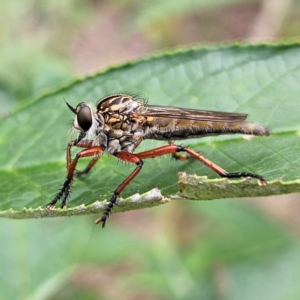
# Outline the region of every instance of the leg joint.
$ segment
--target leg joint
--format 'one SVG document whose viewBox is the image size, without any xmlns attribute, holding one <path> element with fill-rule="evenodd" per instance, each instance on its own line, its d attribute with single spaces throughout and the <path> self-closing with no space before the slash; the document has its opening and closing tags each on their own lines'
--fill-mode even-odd
<svg viewBox="0 0 300 300">
<path fill-rule="evenodd" d="M 180 152 L 185 151 L 185 147 L 184 147 L 181 145 L 177 145 L 177 147 L 176 152 Z"/>
<path fill-rule="evenodd" d="M 75 140 L 70 141 L 68 143 L 69 148 L 70 147 L 74 146 L 75 142 Z"/>
<path fill-rule="evenodd" d="M 144 163 L 143 160 L 140 159 L 136 164 L 137 166 L 141 168 L 142 167 Z"/>
</svg>

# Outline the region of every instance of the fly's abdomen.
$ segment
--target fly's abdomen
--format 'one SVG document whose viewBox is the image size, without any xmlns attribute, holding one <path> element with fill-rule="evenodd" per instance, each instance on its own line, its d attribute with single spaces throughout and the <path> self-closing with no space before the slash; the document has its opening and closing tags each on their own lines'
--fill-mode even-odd
<svg viewBox="0 0 300 300">
<path fill-rule="evenodd" d="M 254 135 L 269 135 L 268 130 L 263 126 L 248 122 L 244 121 L 233 121 L 229 122 L 217 121 L 206 121 L 190 120 L 170 118 L 160 118 L 148 118 L 148 119 L 145 125 L 145 134 L 144 138 L 148 139 L 169 140 L 177 140 L 190 138 L 197 137 L 201 137 L 213 135 L 224 134 L 231 134 L 236 133 Z"/>
</svg>

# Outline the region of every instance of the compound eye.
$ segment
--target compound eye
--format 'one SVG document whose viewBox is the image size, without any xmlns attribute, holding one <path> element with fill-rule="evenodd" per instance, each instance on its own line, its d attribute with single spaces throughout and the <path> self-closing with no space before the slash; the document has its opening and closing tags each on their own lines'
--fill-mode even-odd
<svg viewBox="0 0 300 300">
<path fill-rule="evenodd" d="M 79 109 L 77 113 L 77 120 L 78 124 L 82 129 L 85 132 L 89 130 L 92 125 L 92 116 L 90 108 L 86 105 L 82 105 Z"/>
</svg>

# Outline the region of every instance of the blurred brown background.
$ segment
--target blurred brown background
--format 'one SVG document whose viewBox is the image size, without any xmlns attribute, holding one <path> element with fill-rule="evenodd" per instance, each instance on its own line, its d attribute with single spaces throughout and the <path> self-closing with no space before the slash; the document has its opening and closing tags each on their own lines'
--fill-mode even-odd
<svg viewBox="0 0 300 300">
<path fill-rule="evenodd" d="M 298 38 L 300 11 L 299 1 L 285 0 L 218 0 L 210 1 L 206 0 L 166 1 L 109 0 L 103 1 L 41 1 L 27 0 L 21 1 L 1 1 L 1 24 L 0 39 L 1 43 L 0 102 L 2 113 L 9 111 L 16 102 L 32 95 L 43 88 L 51 86 L 78 75 L 89 74 L 116 64 L 168 48 L 200 43 L 206 45 L 244 41 L 249 42 L 268 42 L 280 39 Z"/>
</svg>

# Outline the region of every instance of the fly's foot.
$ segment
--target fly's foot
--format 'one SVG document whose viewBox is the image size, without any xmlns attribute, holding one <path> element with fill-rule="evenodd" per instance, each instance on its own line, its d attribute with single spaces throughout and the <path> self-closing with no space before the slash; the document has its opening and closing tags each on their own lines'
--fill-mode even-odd
<svg viewBox="0 0 300 300">
<path fill-rule="evenodd" d="M 103 216 L 95 221 L 95 225 L 96 224 L 102 223 L 102 228 L 104 228 L 106 223 L 106 221 L 108 217 L 108 215 L 104 214 L 103 215 Z"/>
<path fill-rule="evenodd" d="M 54 205 L 50 203 L 46 206 L 47 211 L 48 210 L 52 210 L 55 209 L 55 203 Z"/>
<path fill-rule="evenodd" d="M 48 205 L 47 203 L 46 209 L 48 210 L 52 210 L 55 209 L 56 205 L 57 204 L 51 204 L 51 201 Z M 59 207 L 62 209 L 66 209 L 67 207 L 66 203 L 63 204 Z"/>
<path fill-rule="evenodd" d="M 115 192 L 114 194 L 110 200 L 110 201 L 107 206 L 101 218 L 98 219 L 94 222 L 97 224 L 102 223 L 102 228 L 104 228 L 106 223 L 106 221 L 111 213 L 112 209 L 116 202 L 117 196 L 118 196 Z"/>
<path fill-rule="evenodd" d="M 258 185 L 261 186 L 266 186 L 267 185 L 267 181 L 263 178 L 259 179 L 258 180 Z"/>
<path fill-rule="evenodd" d="M 52 210 L 55 209 L 56 205 L 57 201 L 58 202 L 62 195 L 61 190 L 57 195 L 51 202 L 46 205 L 46 209 L 48 210 Z"/>
<path fill-rule="evenodd" d="M 261 176 L 256 174 L 245 172 L 237 172 L 233 173 L 228 173 L 222 176 L 222 177 L 230 179 L 233 178 L 254 178 L 258 180 L 258 185 L 262 186 L 266 186 L 267 185 L 267 181 Z"/>
<path fill-rule="evenodd" d="M 72 186 L 72 180 L 71 180 L 67 178 L 64 183 L 62 187 L 56 196 L 51 202 L 46 205 L 46 209 L 51 210 L 52 210 L 56 207 L 56 203 L 63 197 L 63 199 L 60 207 L 61 209 L 65 209 L 67 208 L 66 203 L 67 199 L 70 194 L 71 184 Z"/>
</svg>

